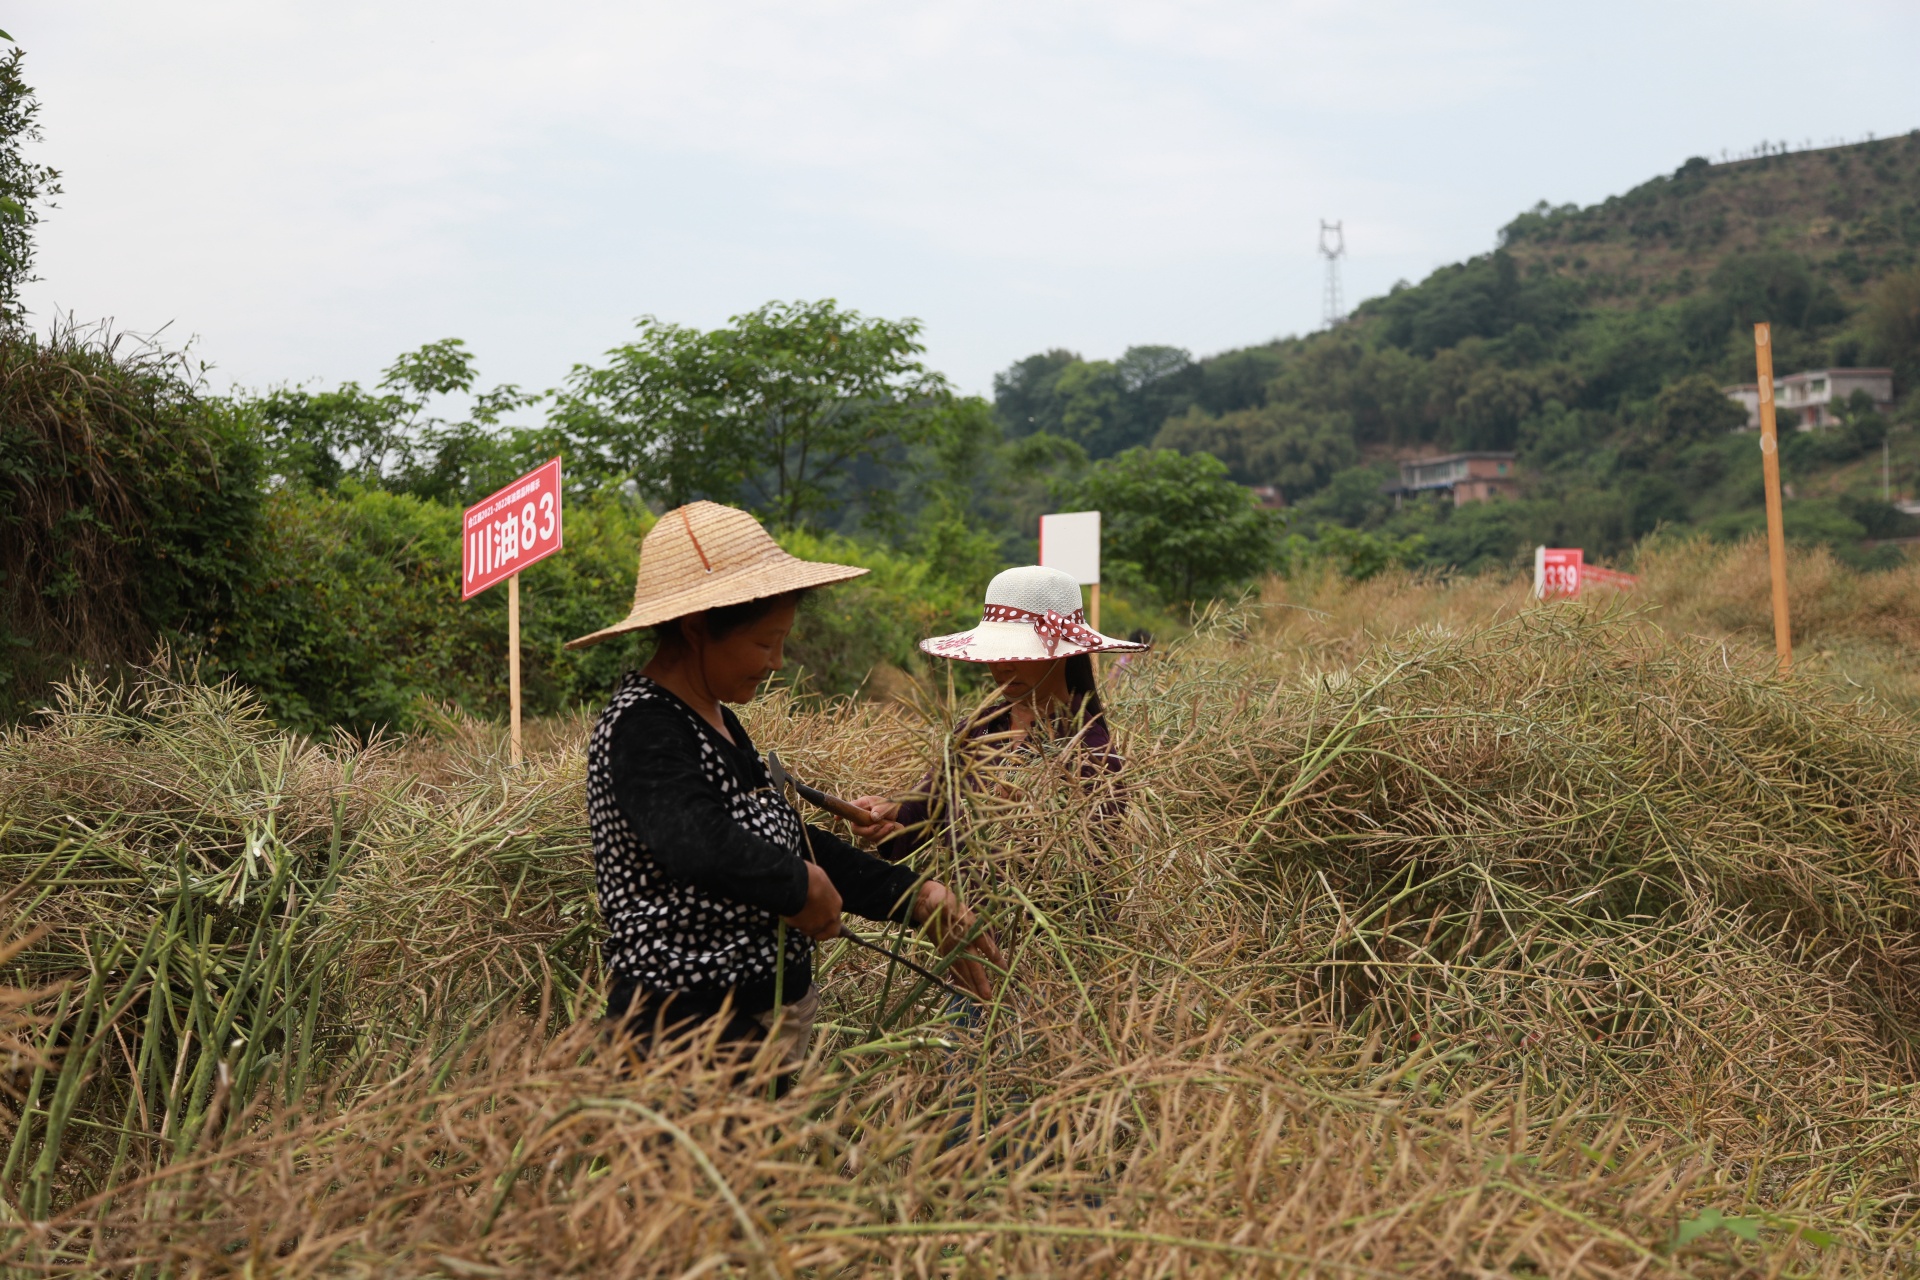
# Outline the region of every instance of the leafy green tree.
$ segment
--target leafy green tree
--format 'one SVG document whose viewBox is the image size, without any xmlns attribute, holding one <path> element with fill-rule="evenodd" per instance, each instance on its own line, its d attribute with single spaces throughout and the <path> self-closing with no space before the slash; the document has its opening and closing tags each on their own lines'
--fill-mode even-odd
<svg viewBox="0 0 1920 1280">
<path fill-rule="evenodd" d="M 1146 444 L 1167 420 L 1190 404 L 1198 387 L 1198 368 L 1187 349 L 1164 345 L 1138 345 L 1128 349 L 1114 366 L 1128 398 L 1131 423 L 1126 442 L 1128 446 Z"/>
<path fill-rule="evenodd" d="M 1059 407 L 1058 433 L 1080 444 L 1093 457 L 1109 456 L 1119 450 L 1114 447 L 1131 435 L 1132 418 L 1125 385 L 1114 363 L 1107 361 L 1078 362 L 1062 371 L 1055 384 L 1055 394 Z"/>
<path fill-rule="evenodd" d="M 1823 306 L 1831 302 L 1831 290 L 1821 291 L 1802 256 L 1784 251 L 1767 251 L 1731 255 L 1721 261 L 1709 278 L 1709 286 L 1733 326 L 1742 330 L 1760 321 L 1780 325 L 1799 325 L 1828 317 L 1812 315 L 1817 304 Z"/>
<path fill-rule="evenodd" d="M 1155 448 L 1171 448 L 1187 454 L 1209 453 L 1222 461 L 1235 481 L 1252 485 L 1273 485 L 1293 501 L 1321 488 L 1337 472 L 1358 462 L 1359 456 L 1350 419 L 1342 413 L 1313 413 L 1293 406 L 1278 404 L 1211 417 L 1196 408 L 1168 422 L 1154 439 Z"/>
<path fill-rule="evenodd" d="M 1534 372 L 1492 367 L 1477 369 L 1445 415 L 1446 434 L 1456 447 L 1471 450 L 1505 450 L 1515 448 L 1521 423 L 1552 397 L 1556 388 Z"/>
<path fill-rule="evenodd" d="M 1166 600 L 1185 603 L 1250 577 L 1273 564 L 1277 532 L 1274 514 L 1257 506 L 1251 492 L 1228 479 L 1226 465 L 1206 454 L 1184 456 L 1171 450 L 1136 448 L 1094 463 L 1083 477 L 1062 486 L 1056 495 L 1063 508 L 1101 510 L 1103 543 L 1110 559 L 1129 567 Z"/>
<path fill-rule="evenodd" d="M 1682 445 L 1715 439 L 1739 428 L 1747 421 L 1744 409 L 1725 394 L 1711 378 L 1704 374 L 1693 374 L 1669 384 L 1657 397 L 1652 418 L 1652 427 L 1656 439 L 1665 444 Z"/>
<path fill-rule="evenodd" d="M 261 421 L 274 474 L 320 489 L 333 489 L 349 477 L 376 484 L 382 476 L 389 456 L 403 441 L 403 430 L 410 416 L 401 397 L 365 391 L 357 383 L 349 382 L 332 391 L 310 392 L 303 388 L 280 387 L 247 403 Z"/>
<path fill-rule="evenodd" d="M 1189 376 L 1194 403 L 1208 412 L 1218 414 L 1259 406 L 1267 401 L 1269 385 L 1288 365 L 1277 343 L 1222 353 L 1197 363 Z"/>
<path fill-rule="evenodd" d="M 61 191 L 58 170 L 26 159 L 22 145 L 43 140 L 37 121 L 39 105 L 21 73 L 24 52 L 15 46 L 0 57 L 0 325 L 18 326 L 26 316 L 20 297 L 21 288 L 32 281 L 33 230 L 41 218 L 40 209 Z M 0 40 L 11 42 L 11 37 L 0 31 Z"/>
<path fill-rule="evenodd" d="M 1578 317 L 1577 286 L 1554 275 L 1521 276 L 1517 261 L 1505 248 L 1464 263 L 1440 268 L 1418 288 L 1397 288 L 1386 297 L 1362 305 L 1360 315 L 1383 319 L 1385 341 L 1425 357 L 1471 337 L 1498 338 L 1524 322 L 1543 335 L 1557 333 Z"/>
<path fill-rule="evenodd" d="M 1367 527 L 1383 521 L 1393 509 L 1393 501 L 1383 490 L 1398 478 L 1397 468 L 1391 463 L 1347 467 L 1334 474 L 1325 486 L 1290 509 L 1296 518 L 1329 522 L 1355 528 Z"/>
<path fill-rule="evenodd" d="M 1785 444 L 1796 460 L 1832 463 L 1851 461 L 1879 448 L 1886 438 L 1888 430 L 1886 419 L 1878 412 L 1871 395 L 1863 390 L 1857 390 L 1837 408 L 1838 421 L 1805 434 L 1796 433 Z"/>
<path fill-rule="evenodd" d="M 1529 540 L 1526 508 L 1516 503 L 1487 502 L 1471 504 L 1457 509 L 1428 535 L 1430 548 L 1441 563 L 1469 573 L 1518 564 L 1535 543 Z"/>
<path fill-rule="evenodd" d="M 1865 318 L 1875 357 L 1893 367 L 1904 383 L 1903 391 L 1909 391 L 1920 378 L 1920 267 L 1914 267 L 1887 277 L 1875 290 L 1869 300 Z"/>
<path fill-rule="evenodd" d="M 439 501 L 458 501 L 480 496 L 558 450 L 536 432 L 503 432 L 501 418 L 540 399 L 508 384 L 474 395 L 468 419 L 451 423 L 426 412 L 436 396 L 472 392 L 476 376 L 475 358 L 461 339 L 432 342 L 398 357 L 371 392 L 350 381 L 329 392 L 282 387 L 245 403 L 261 424 L 273 473 L 328 491 L 348 481 Z"/>
<path fill-rule="evenodd" d="M 259 562 L 237 610 L 205 643 L 210 671 L 235 677 L 258 691 L 275 719 L 310 733 L 342 725 L 358 732 L 415 726 L 448 704 L 496 716 L 506 712 L 505 592 L 497 589 L 463 602 L 459 593 L 460 509 L 454 505 L 367 487 L 349 477 L 333 490 L 286 485 L 267 494 L 264 526 L 254 550 Z M 603 696 L 631 658 L 631 647 L 610 643 L 577 653 L 564 650 L 564 642 L 617 618 L 631 600 L 635 547 L 653 518 L 619 495 L 593 495 L 568 507 L 565 551 L 523 571 L 523 693 L 531 713 L 551 713 Z"/>
<path fill-rule="evenodd" d="M 1328 564 L 1342 576 L 1353 581 L 1366 581 L 1391 568 L 1410 566 L 1419 560 L 1426 538 L 1419 534 L 1400 538 L 1336 525 L 1325 525 L 1319 529 L 1316 537 L 1310 540 L 1296 534 L 1287 537 L 1280 556 L 1281 572 L 1291 578 L 1311 564 Z"/>
<path fill-rule="evenodd" d="M 1168 418 L 1191 404 L 1200 382 L 1200 369 L 1186 350 L 1168 346 L 1142 345 L 1129 348 L 1118 361 L 1085 361 L 1074 353 L 1058 349 L 1020 361 L 995 378 L 995 411 L 1011 437 L 1043 433 L 1073 439 L 1093 458 L 1112 456 L 1124 449 L 1148 443 Z"/>
<path fill-rule="evenodd" d="M 605 366 L 575 366 L 551 420 L 579 454 L 592 459 L 611 479 L 632 481 L 646 495 L 674 505 L 698 498 L 743 502 L 785 528 L 807 525 L 842 500 L 881 506 L 893 486 L 883 476 L 854 484 L 854 464 L 881 460 L 897 449 L 921 444 L 949 425 L 953 396 L 945 378 L 922 365 L 919 321 L 868 319 L 827 300 L 813 303 L 772 303 L 732 319 L 727 327 L 705 332 L 648 317 L 639 322 L 639 338 L 608 353 Z"/>
<path fill-rule="evenodd" d="M 1040 504 L 1021 500 L 1038 479 L 1033 466 L 1020 468 L 1011 455 L 1033 453 L 1053 437 L 1032 435 L 1008 446 L 990 405 L 979 397 L 956 398 L 944 423 L 916 448 L 907 451 L 902 464 L 891 469 L 900 489 L 914 508 L 910 526 L 904 513 L 875 512 L 864 522 L 926 560 L 932 573 L 967 594 L 976 594 L 1007 561 L 1015 530 L 1028 522 L 1027 505 L 1038 511 Z"/>
<path fill-rule="evenodd" d="M 1247 484 L 1264 483 L 1264 477 L 1255 475 L 1250 458 L 1269 430 L 1263 407 L 1215 415 L 1194 406 L 1181 416 L 1167 422 L 1153 440 L 1155 449 L 1170 449 L 1185 455 L 1210 455 L 1224 464 L 1227 473 L 1235 482 Z"/>
<path fill-rule="evenodd" d="M 1082 358 L 1075 352 L 1056 348 L 1020 360 L 993 378 L 995 412 L 1007 434 L 1015 438 L 1037 433 L 1059 434 L 1059 413 L 1055 398 L 1055 385 L 1061 373 L 1069 367 L 1081 363 Z"/>
</svg>

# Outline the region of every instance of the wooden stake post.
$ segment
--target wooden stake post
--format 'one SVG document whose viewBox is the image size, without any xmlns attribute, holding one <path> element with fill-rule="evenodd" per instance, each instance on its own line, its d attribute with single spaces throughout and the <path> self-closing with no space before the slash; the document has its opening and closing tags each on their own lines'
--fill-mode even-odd
<svg viewBox="0 0 1920 1280">
<path fill-rule="evenodd" d="M 517 571 L 508 578 L 508 648 L 510 695 L 510 761 L 517 769 L 523 762 L 521 717 L 521 678 L 519 586 L 520 575 Z"/>
<path fill-rule="evenodd" d="M 1754 325 L 1756 354 L 1758 401 L 1771 578 L 1774 632 L 1780 672 L 1785 675 L 1791 668 L 1792 652 L 1788 604 L 1783 519 L 1770 338 L 1770 327 L 1766 322 Z"/>
</svg>

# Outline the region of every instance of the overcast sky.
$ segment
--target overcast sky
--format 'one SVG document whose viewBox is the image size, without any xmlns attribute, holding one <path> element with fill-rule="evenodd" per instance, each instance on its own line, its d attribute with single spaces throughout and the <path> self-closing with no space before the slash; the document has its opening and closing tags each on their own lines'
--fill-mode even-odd
<svg viewBox="0 0 1920 1280">
<path fill-rule="evenodd" d="M 705 327 L 771 299 L 831 297 L 867 313 L 924 320 L 930 361 L 972 391 L 1022 355 L 1061 345 L 1100 358 L 1149 341 L 1205 353 L 1317 328 L 1322 306 L 1318 219 L 1344 220 L 1348 303 L 1491 247 L 1498 227 L 1536 200 L 1594 202 L 1703 153 L 1920 128 L 1920 5 L 1910 0 L 1616 0 L 1609 4 L 1311 0 L 872 2 L 389 0 L 9 0 L 2 24 L 26 50 L 46 138 L 38 156 L 64 171 L 65 194 L 40 230 L 39 282 L 27 294 L 41 324 L 57 309 L 192 341 L 217 386 L 374 379 L 396 353 L 443 336 L 467 339 L 487 381 L 546 388 L 620 340 L 642 313 Z"/>
</svg>

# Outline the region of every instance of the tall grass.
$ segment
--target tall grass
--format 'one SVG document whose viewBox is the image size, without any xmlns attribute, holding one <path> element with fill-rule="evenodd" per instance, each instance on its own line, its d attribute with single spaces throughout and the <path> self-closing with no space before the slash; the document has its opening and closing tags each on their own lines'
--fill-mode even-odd
<svg viewBox="0 0 1920 1280">
<path fill-rule="evenodd" d="M 826 944 L 824 1029 L 796 1091 L 735 1088 L 694 1054 L 635 1061 L 596 1024 L 601 983 L 583 816 L 585 718 L 547 724 L 529 767 L 507 771 L 491 727 L 450 718 L 435 739 L 319 744 L 277 732 L 234 692 L 162 674 L 130 696 L 77 685 L 41 724 L 0 738 L 0 864 L 14 929 L 13 1088 L 1 1238 L 7 1266 L 109 1275 L 972 1275 L 1907 1273 L 1920 1175 L 1920 728 L 1871 700 L 1846 703 L 1817 676 L 1775 679 L 1764 653 L 1686 636 L 1601 603 L 1532 607 L 1485 584 L 1472 608 L 1410 583 L 1367 585 L 1372 607 L 1320 598 L 1319 614 L 1291 608 L 1213 615 L 1173 651 L 1133 661 L 1109 683 L 1124 751 L 1129 811 L 1116 828 L 1043 757 L 1006 769 L 930 867 L 987 908 L 1013 963 L 999 999 L 975 1012 L 866 950 Z M 773 696 L 751 707 L 749 724 L 799 775 L 834 789 L 910 786 L 929 763 L 947 758 L 940 700 L 922 708 Z M 1345 631 L 1331 604 L 1367 610 L 1375 638 Z"/>
<path fill-rule="evenodd" d="M 1789 547 L 1789 606 L 1797 665 L 1853 695 L 1863 691 L 1909 712 L 1920 710 L 1920 559 L 1886 571 L 1860 572 L 1843 565 L 1822 546 Z M 1261 597 L 1271 608 L 1268 625 L 1288 646 L 1316 661 L 1346 661 L 1375 641 L 1422 627 L 1464 628 L 1519 612 L 1530 603 L 1525 579 L 1507 574 L 1443 578 L 1423 572 L 1391 571 L 1357 584 L 1328 571 L 1269 581 Z M 1772 645 L 1770 578 L 1764 539 L 1725 543 L 1684 535 L 1654 537 L 1641 544 L 1629 566 L 1641 577 L 1638 587 L 1626 592 L 1596 587 L 1589 595 L 1624 604 L 1670 632 L 1763 647 Z"/>
</svg>

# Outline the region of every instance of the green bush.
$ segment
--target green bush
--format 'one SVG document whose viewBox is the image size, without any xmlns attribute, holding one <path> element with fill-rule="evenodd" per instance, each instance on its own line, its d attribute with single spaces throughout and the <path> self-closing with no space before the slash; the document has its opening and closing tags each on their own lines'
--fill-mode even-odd
<svg viewBox="0 0 1920 1280">
<path fill-rule="evenodd" d="M 783 547 L 800 558 L 859 565 L 871 570 L 867 575 L 812 594 L 804 604 L 787 647 L 789 664 L 783 679 L 809 691 L 832 695 L 851 695 L 867 684 L 873 671 L 884 664 L 910 672 L 927 669 L 916 645 L 921 638 L 967 628 L 979 620 L 980 590 L 942 576 L 935 561 L 842 537 L 797 531 L 778 535 Z"/>
<path fill-rule="evenodd" d="M 148 659 L 156 643 L 218 629 L 232 613 L 238 585 L 250 574 L 260 509 L 261 455 L 251 423 L 225 403 L 200 397 L 178 360 L 155 348 L 124 344 L 103 331 L 60 330 L 44 340 L 18 330 L 0 329 L 0 718 L 11 719 L 43 699 L 49 684 L 83 662 L 109 668 Z"/>
<path fill-rule="evenodd" d="M 335 493 L 290 486 L 270 494 L 257 568 L 231 621 L 208 641 L 211 667 L 256 688 L 276 720 L 313 733 L 337 725 L 359 731 L 414 724 L 432 703 L 451 703 L 477 713 L 502 716 L 507 706 L 506 591 L 502 585 L 464 603 L 459 596 L 459 507 L 346 483 Z M 619 500 L 575 502 L 566 512 L 566 549 L 521 574 L 523 697 L 527 714 L 548 713 L 602 696 L 632 657 L 631 646 L 614 641 L 575 654 L 564 651 L 565 641 L 617 620 L 630 604 L 637 544 L 652 518 Z"/>
<path fill-rule="evenodd" d="M 1349 528 L 1334 524 L 1320 526 L 1315 538 L 1310 540 L 1299 534 L 1290 534 L 1281 547 L 1280 574 L 1290 578 L 1322 566 L 1330 567 L 1343 577 L 1355 581 L 1365 581 L 1390 568 L 1411 566 L 1418 563 L 1426 540 L 1424 535 L 1417 534 L 1397 539 L 1382 534 Z"/>
<path fill-rule="evenodd" d="M 1103 547 L 1119 578 L 1137 578 L 1167 602 L 1188 603 L 1242 583 L 1272 566 L 1278 543 L 1274 513 L 1257 506 L 1251 492 L 1227 479 L 1228 466 L 1205 452 L 1184 456 L 1172 450 L 1135 448 L 1096 463 L 1083 477 L 1062 485 L 1056 495 L 1064 510 L 1101 510 Z"/>
<path fill-rule="evenodd" d="M 242 590 L 239 606 L 203 649 L 209 673 L 227 674 L 256 689 L 276 721 L 315 734 L 337 725 L 359 733 L 418 724 L 443 703 L 498 719 L 507 713 L 506 590 L 500 585 L 464 603 L 459 596 L 459 508 L 348 482 L 330 493 L 292 485 L 269 494 L 256 571 Z M 981 583 L 954 578 L 939 560 L 834 536 L 792 531 L 779 538 L 794 555 L 868 567 L 870 574 L 809 597 L 797 619 L 783 681 L 816 693 L 842 697 L 860 692 L 878 667 L 925 671 L 917 641 L 977 622 Z M 654 517 L 622 498 L 575 499 L 566 510 L 566 549 L 523 572 L 521 583 L 523 706 L 529 716 L 601 703 L 622 672 L 644 661 L 649 640 L 645 632 L 569 653 L 565 642 L 619 620 L 630 608 L 640 542 Z"/>
</svg>

